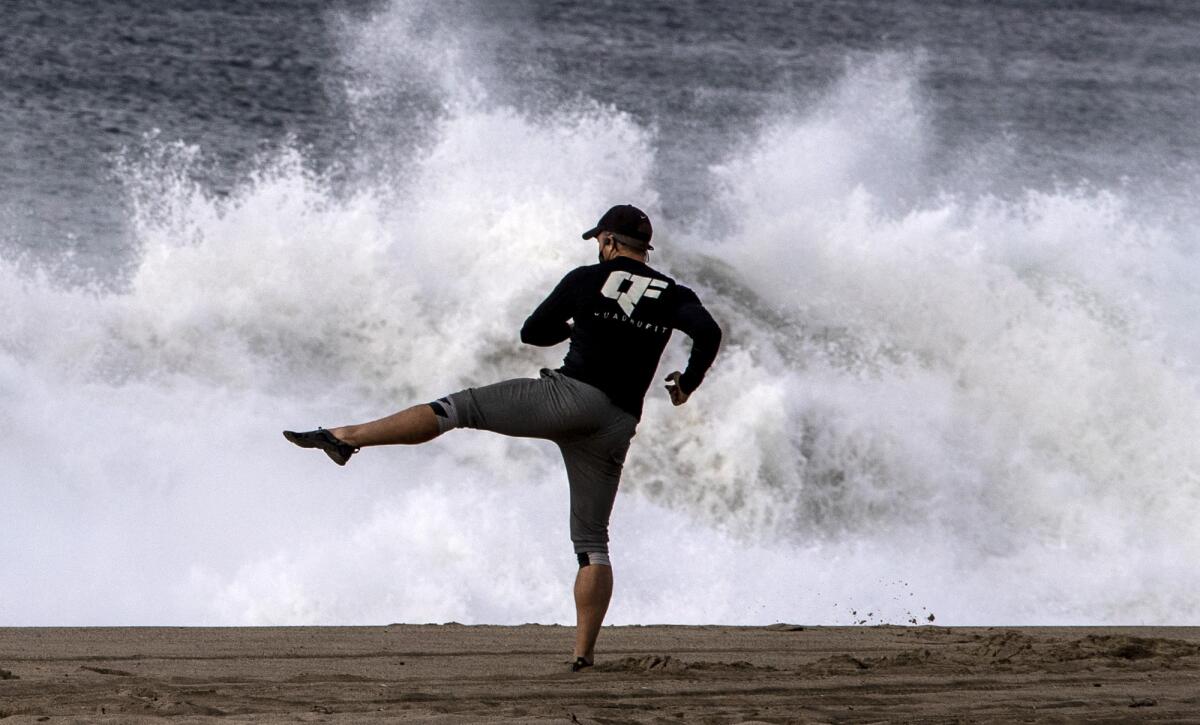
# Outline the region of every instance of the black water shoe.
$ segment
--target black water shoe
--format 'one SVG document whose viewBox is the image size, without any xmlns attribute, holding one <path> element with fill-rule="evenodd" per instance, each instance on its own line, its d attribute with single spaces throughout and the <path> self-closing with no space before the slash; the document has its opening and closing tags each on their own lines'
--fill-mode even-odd
<svg viewBox="0 0 1200 725">
<path fill-rule="evenodd" d="M 578 672 L 586 668 L 592 667 L 593 663 L 580 656 L 571 664 L 572 672 Z"/>
<path fill-rule="evenodd" d="M 284 438 L 296 445 L 305 448 L 318 448 L 324 451 L 330 459 L 339 465 L 344 466 L 352 455 L 360 450 L 334 437 L 329 431 L 319 427 L 317 430 L 305 432 L 283 431 Z"/>
</svg>

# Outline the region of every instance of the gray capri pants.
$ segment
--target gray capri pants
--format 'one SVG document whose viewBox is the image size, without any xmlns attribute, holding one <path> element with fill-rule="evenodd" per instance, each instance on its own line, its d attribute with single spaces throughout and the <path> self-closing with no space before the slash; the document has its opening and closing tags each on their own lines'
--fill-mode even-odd
<svg viewBox="0 0 1200 725">
<path fill-rule="evenodd" d="M 430 404 L 436 415 L 441 433 L 460 427 L 491 431 L 511 436 L 546 439 L 558 444 L 565 464 L 570 491 L 570 533 L 576 555 L 591 552 L 608 553 L 608 524 L 625 458 L 638 422 L 634 416 L 614 405 L 602 390 L 555 371 L 543 369 L 539 379 L 514 379 L 454 393 Z"/>
</svg>

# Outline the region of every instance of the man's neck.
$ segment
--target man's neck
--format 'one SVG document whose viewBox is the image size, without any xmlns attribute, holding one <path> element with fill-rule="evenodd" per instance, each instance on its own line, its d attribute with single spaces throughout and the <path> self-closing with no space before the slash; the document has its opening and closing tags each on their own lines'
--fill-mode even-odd
<svg viewBox="0 0 1200 725">
<path fill-rule="evenodd" d="M 629 258 L 644 264 L 646 262 L 646 258 L 645 254 L 641 254 L 625 250 L 621 250 L 608 259 L 609 262 L 620 257 L 624 257 Z"/>
</svg>

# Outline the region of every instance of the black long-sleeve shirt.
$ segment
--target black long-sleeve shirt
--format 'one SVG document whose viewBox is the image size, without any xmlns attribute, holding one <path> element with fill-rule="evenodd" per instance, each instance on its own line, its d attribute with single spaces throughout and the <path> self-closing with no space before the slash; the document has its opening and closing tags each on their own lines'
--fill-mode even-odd
<svg viewBox="0 0 1200 725">
<path fill-rule="evenodd" d="M 640 419 L 643 401 L 673 329 L 681 330 L 693 340 L 688 364 L 678 383 L 684 393 L 690 394 L 697 388 L 714 360 L 721 341 L 721 330 L 693 291 L 639 261 L 626 257 L 617 257 L 612 260 L 576 269 L 567 274 L 524 323 L 520 339 L 529 345 L 552 346 L 570 338 L 570 345 L 560 372 L 605 391 L 614 404 Z"/>
</svg>

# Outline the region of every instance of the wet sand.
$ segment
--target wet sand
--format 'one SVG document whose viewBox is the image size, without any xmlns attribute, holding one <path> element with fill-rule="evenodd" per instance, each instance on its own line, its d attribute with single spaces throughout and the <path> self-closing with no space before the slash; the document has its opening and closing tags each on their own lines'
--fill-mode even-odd
<svg viewBox="0 0 1200 725">
<path fill-rule="evenodd" d="M 307 628 L 0 628 L 0 721 L 10 723 L 257 722 L 711 723 L 1046 722 L 1200 722 L 1200 627 L 1147 628 L 737 627 L 646 626 L 605 628 L 596 668 L 572 674 L 567 664 L 573 629 L 555 626 L 466 626 L 450 624 Z"/>
</svg>

